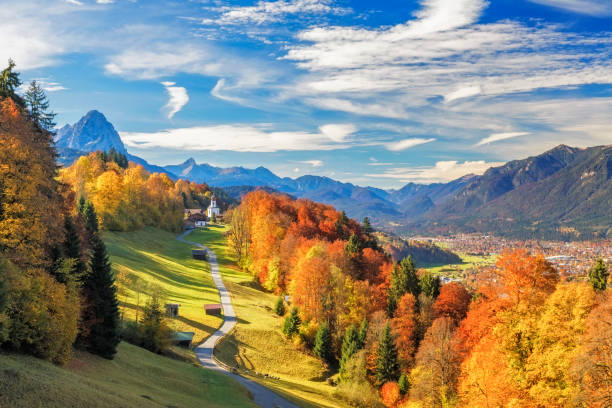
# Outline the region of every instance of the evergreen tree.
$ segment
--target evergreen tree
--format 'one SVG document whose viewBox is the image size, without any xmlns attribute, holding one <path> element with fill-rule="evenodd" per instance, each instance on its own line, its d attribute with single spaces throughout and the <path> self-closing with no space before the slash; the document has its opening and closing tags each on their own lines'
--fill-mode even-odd
<svg viewBox="0 0 612 408">
<path fill-rule="evenodd" d="M 16 95 L 16 91 L 21 84 L 21 80 L 19 78 L 19 73 L 15 72 L 14 69 L 16 65 L 12 59 L 8 59 L 8 67 L 0 72 L 0 99 L 9 97 L 13 99 L 19 105 L 23 106 L 23 99 Z"/>
<path fill-rule="evenodd" d="M 285 307 L 283 297 L 282 299 L 282 296 L 277 299 L 277 300 L 274 307 L 275 313 L 279 316 L 283 316 L 285 313 Z"/>
<path fill-rule="evenodd" d="M 286 317 L 282 329 L 283 333 L 288 337 L 299 332 L 299 329 L 301 322 L 300 318 L 298 314 L 298 309 L 294 307 L 291 311 L 290 315 Z"/>
<path fill-rule="evenodd" d="M 388 306 L 387 310 L 389 318 L 393 316 L 399 300 L 404 294 L 410 292 L 417 298 L 420 293 L 421 289 L 415 267 L 411 257 L 407 255 L 394 269 L 391 278 L 391 284 L 388 295 Z"/>
<path fill-rule="evenodd" d="M 321 323 L 318 328 L 315 339 L 315 343 L 313 351 L 315 355 L 321 359 L 326 362 L 331 362 L 333 358 L 332 344 L 332 340 L 331 333 L 329 327 L 326 323 Z"/>
<path fill-rule="evenodd" d="M 359 334 L 355 326 L 356 325 L 351 324 L 347 330 L 344 336 L 342 345 L 341 349 L 340 370 L 340 378 L 342 379 L 345 369 L 345 367 L 350 358 L 361 348 L 360 343 Z"/>
<path fill-rule="evenodd" d="M 80 196 L 77 202 L 77 212 L 82 215 L 84 216 L 85 212 L 85 209 L 87 202 L 84 196 Z"/>
<path fill-rule="evenodd" d="M 360 240 L 356 234 L 351 234 L 351 235 L 345 249 L 347 253 L 351 256 L 353 256 L 357 255 L 361 252 L 362 248 L 362 244 Z"/>
<path fill-rule="evenodd" d="M 212 215 L 211 220 L 212 223 L 216 223 L 217 222 L 217 218 L 215 213 L 213 211 Z"/>
<path fill-rule="evenodd" d="M 143 308 L 143 317 L 140 323 L 141 324 L 142 338 L 142 346 L 152 352 L 159 353 L 166 348 L 170 334 L 164 320 L 164 313 L 162 309 L 159 290 L 154 290 L 151 296 Z"/>
<path fill-rule="evenodd" d="M 38 124 L 41 129 L 48 131 L 52 131 L 56 124 L 54 121 L 56 114 L 50 111 L 49 110 L 49 102 L 44 91 L 36 81 L 32 81 L 24 96 L 24 99 L 29 110 L 31 118 Z"/>
<path fill-rule="evenodd" d="M 596 291 L 601 292 L 605 291 L 607 286 L 607 281 L 609 273 L 605 264 L 602 258 L 599 258 L 596 262 L 594 266 L 589 270 L 589 280 L 592 286 Z"/>
<path fill-rule="evenodd" d="M 441 284 L 439 276 L 434 277 L 430 272 L 426 272 L 421 278 L 419 283 L 421 291 L 426 295 L 433 299 L 437 298 L 440 292 L 440 288 Z"/>
<path fill-rule="evenodd" d="M 358 343 L 359 349 L 365 347 L 369 325 L 367 319 L 368 318 L 364 318 L 360 326 L 359 332 L 358 335 Z"/>
<path fill-rule="evenodd" d="M 406 375 L 407 374 L 402 373 L 399 379 L 398 384 L 400 392 L 403 395 L 407 394 L 409 390 L 410 386 L 408 379 Z"/>
<path fill-rule="evenodd" d="M 71 217 L 67 216 L 65 218 L 65 238 L 63 246 L 65 258 L 73 260 L 72 268 L 69 274 L 76 280 L 80 280 L 86 271 L 86 264 L 81 260 L 82 251 L 81 240 Z"/>
<path fill-rule="evenodd" d="M 99 228 L 96 211 L 92 203 L 88 201 L 82 206 L 82 214 L 85 219 L 85 226 L 90 236 L 90 237 L 98 233 Z"/>
<path fill-rule="evenodd" d="M 83 282 L 83 287 L 88 304 L 84 313 L 84 317 L 90 324 L 84 340 L 85 347 L 91 352 L 111 360 L 116 352 L 116 348 L 120 340 L 119 335 L 119 311 L 115 283 L 105 245 L 101 238 L 95 233 L 92 238 L 90 269 Z"/>
<path fill-rule="evenodd" d="M 362 229 L 365 234 L 369 235 L 373 233 L 374 231 L 374 230 L 371 225 L 370 219 L 368 217 L 364 217 L 363 221 L 362 222 Z"/>
<path fill-rule="evenodd" d="M 383 384 L 390 381 L 396 381 L 399 376 L 399 371 L 398 354 L 391 331 L 390 325 L 386 324 L 384 329 L 381 335 L 376 354 L 376 365 L 375 376 L 378 383 Z"/>
</svg>

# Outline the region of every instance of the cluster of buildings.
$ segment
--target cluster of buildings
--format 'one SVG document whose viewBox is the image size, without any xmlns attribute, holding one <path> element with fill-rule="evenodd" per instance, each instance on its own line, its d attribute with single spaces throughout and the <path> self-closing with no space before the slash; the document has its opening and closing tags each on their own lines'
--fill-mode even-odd
<svg viewBox="0 0 612 408">
<path fill-rule="evenodd" d="M 217 201 L 214 195 L 211 199 L 211 202 L 207 209 L 202 209 L 198 208 L 194 209 L 185 209 L 185 229 L 190 229 L 206 227 L 209 222 L 221 218 L 221 213 L 220 209 L 217 205 Z"/>
</svg>

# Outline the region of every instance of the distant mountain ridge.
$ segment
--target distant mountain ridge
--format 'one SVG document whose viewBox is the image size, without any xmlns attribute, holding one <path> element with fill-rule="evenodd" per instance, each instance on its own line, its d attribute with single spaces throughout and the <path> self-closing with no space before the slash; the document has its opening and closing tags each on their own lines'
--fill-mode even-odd
<svg viewBox="0 0 612 408">
<path fill-rule="evenodd" d="M 562 239 L 568 237 L 612 237 L 612 157 L 612 145 L 582 149 L 561 145 L 545 153 L 522 160 L 515 160 L 488 170 L 482 176 L 467 175 L 447 183 L 420 184 L 410 183 L 399 189 L 386 190 L 373 187 L 362 187 L 321 176 L 306 175 L 295 179 L 278 176 L 263 166 L 251 170 L 243 167 L 220 168 L 207 164 L 199 164 L 192 158 L 176 165 L 156 166 L 128 153 L 113 125 L 99 111 L 89 111 L 77 124 L 65 126 L 58 131 L 55 138 L 62 164 L 69 165 L 80 156 L 92 151 L 114 149 L 127 155 L 129 160 L 142 165 L 151 172 L 162 172 L 175 179 L 182 178 L 224 189 L 235 198 L 258 187 L 329 204 L 358 219 L 369 216 L 377 227 L 405 234 L 428 233 L 485 232 L 524 237 L 548 237 Z"/>
</svg>

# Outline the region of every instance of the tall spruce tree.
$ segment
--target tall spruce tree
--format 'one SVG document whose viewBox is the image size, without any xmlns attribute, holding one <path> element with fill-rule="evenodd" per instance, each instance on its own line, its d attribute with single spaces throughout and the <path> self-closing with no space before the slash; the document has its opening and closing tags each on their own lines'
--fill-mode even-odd
<svg viewBox="0 0 612 408">
<path fill-rule="evenodd" d="M 4 70 L 0 71 L 0 99 L 6 98 L 10 97 L 18 104 L 22 106 L 24 105 L 23 99 L 16 94 L 16 91 L 22 83 L 19 77 L 19 73 L 14 70 L 16 64 L 12 59 L 8 59 L 8 66 Z"/>
<path fill-rule="evenodd" d="M 381 335 L 376 354 L 376 365 L 375 376 L 378 383 L 382 385 L 383 384 L 390 381 L 396 381 L 399 376 L 399 371 L 398 354 L 391 331 L 390 325 L 386 324 Z"/>
<path fill-rule="evenodd" d="M 417 299 L 421 289 L 420 284 L 412 258 L 407 255 L 394 269 L 391 278 L 391 285 L 388 294 L 388 305 L 387 310 L 389 318 L 393 316 L 399 300 L 403 295 L 409 292 L 413 294 Z"/>
<path fill-rule="evenodd" d="M 50 111 L 49 110 L 49 102 L 45 93 L 41 86 L 36 81 L 32 81 L 24 96 L 25 103 L 29 110 L 31 118 L 38 124 L 40 128 L 48 131 L 52 131 L 56 124 L 54 121 L 56 114 Z"/>
<path fill-rule="evenodd" d="M 85 219 L 85 225 L 87 230 L 90 237 L 98 233 L 99 228 L 96 211 L 92 203 L 88 201 L 82 206 L 82 213 Z"/>
<path fill-rule="evenodd" d="M 368 217 L 364 217 L 364 218 L 362 222 L 362 230 L 365 234 L 369 235 L 373 233 L 374 231 L 373 226 L 372 228 L 370 220 Z"/>
<path fill-rule="evenodd" d="M 350 358 L 361 348 L 360 343 L 359 334 L 354 324 L 351 324 L 347 330 L 344 336 L 342 345 L 341 349 L 340 368 L 340 379 L 342 380 L 343 374 L 344 376 L 345 367 Z"/>
<path fill-rule="evenodd" d="M 361 252 L 363 247 L 362 243 L 359 238 L 356 234 L 351 234 L 351 235 L 347 244 L 346 245 L 345 249 L 347 253 L 351 256 L 353 256 L 357 255 Z"/>
<path fill-rule="evenodd" d="M 369 325 L 367 318 L 364 318 L 361 323 L 358 335 L 358 341 L 359 349 L 365 347 Z"/>
<path fill-rule="evenodd" d="M 86 266 L 81 257 L 82 255 L 82 243 L 76 228 L 70 216 L 65 216 L 65 239 L 63 244 L 64 254 L 65 258 L 73 260 L 72 267 L 70 271 L 71 279 L 78 280 L 82 279 L 86 271 Z"/>
<path fill-rule="evenodd" d="M 86 349 L 107 359 L 112 359 L 115 355 L 117 346 L 120 340 L 119 331 L 119 311 L 115 283 L 105 245 L 101 238 L 96 233 L 91 236 L 91 253 L 90 270 L 83 281 L 83 288 L 88 304 L 85 311 L 85 317 L 90 323 L 88 332 L 84 341 Z"/>
<path fill-rule="evenodd" d="M 293 335 L 298 333 L 301 322 L 297 308 L 293 307 L 291 311 L 289 316 L 286 317 L 283 325 L 282 330 L 285 335 L 289 337 Z"/>
<path fill-rule="evenodd" d="M 430 272 L 426 272 L 421 278 L 419 282 L 420 288 L 423 293 L 433 299 L 437 298 L 439 294 L 441 285 L 440 278 L 437 276 L 434 277 Z"/>
<path fill-rule="evenodd" d="M 602 292 L 606 290 L 609 273 L 605 264 L 602 258 L 598 258 L 594 266 L 590 269 L 588 274 L 590 283 L 595 290 L 599 292 Z"/>
<path fill-rule="evenodd" d="M 329 327 L 326 323 L 321 323 L 318 328 L 315 339 L 315 344 L 313 350 L 314 354 L 321 359 L 326 362 L 332 362 L 333 358 L 332 344 L 332 340 L 331 333 Z"/>
</svg>

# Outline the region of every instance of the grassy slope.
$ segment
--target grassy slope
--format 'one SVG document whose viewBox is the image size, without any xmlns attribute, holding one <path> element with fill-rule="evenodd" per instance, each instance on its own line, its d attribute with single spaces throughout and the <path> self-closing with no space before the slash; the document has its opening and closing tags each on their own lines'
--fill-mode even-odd
<svg viewBox="0 0 612 408">
<path fill-rule="evenodd" d="M 461 253 L 458 253 L 463 262 L 460 264 L 423 264 L 418 266 L 430 271 L 433 275 L 441 275 L 453 278 L 464 278 L 464 271 L 483 266 L 490 266 L 496 263 L 497 256 L 485 256 L 469 255 Z"/>
<path fill-rule="evenodd" d="M 0 407 L 24 408 L 105 407 L 132 407 L 137 408 L 149 406 L 164 407 L 211 407 L 256 407 L 243 387 L 233 380 L 221 374 L 154 354 L 123 342 L 115 359 L 110 361 L 85 353 L 77 353 L 68 367 L 62 368 L 32 357 L 12 354 L 0 354 Z"/>
<path fill-rule="evenodd" d="M 119 297 L 122 312 L 125 319 L 134 319 L 138 295 L 134 288 L 133 278 L 137 278 L 149 285 L 144 293 L 150 293 L 152 286 L 159 286 L 163 291 L 164 302 L 181 304 L 178 318 L 169 320 L 170 325 L 174 330 L 195 332 L 194 344 L 197 344 L 214 332 L 222 324 L 222 318 L 217 316 L 207 316 L 202 309 L 205 303 L 219 303 L 220 299 L 211 277 L 208 263 L 192 259 L 189 246 L 175 240 L 177 235 L 152 228 L 146 228 L 136 232 L 118 233 L 106 232 L 104 236 L 114 269 L 118 277 Z M 147 295 L 140 295 L 140 306 L 144 305 Z"/>
<path fill-rule="evenodd" d="M 342 403 L 332 397 L 333 388 L 325 383 L 325 372 L 319 360 L 298 350 L 279 333 L 282 319 L 274 314 L 272 309 L 276 296 L 254 288 L 252 284 L 252 277 L 237 268 L 233 259 L 227 252 L 227 247 L 222 228 L 211 228 L 194 232 L 189 236 L 190 240 L 203 243 L 216 252 L 219 263 L 220 271 L 231 295 L 238 318 L 238 325 L 231 335 L 218 346 L 216 353 L 217 357 L 228 365 L 235 366 L 280 377 L 280 380 L 266 380 L 256 377 L 251 378 L 286 396 L 300 406 L 309 407 L 343 407 Z"/>
</svg>

